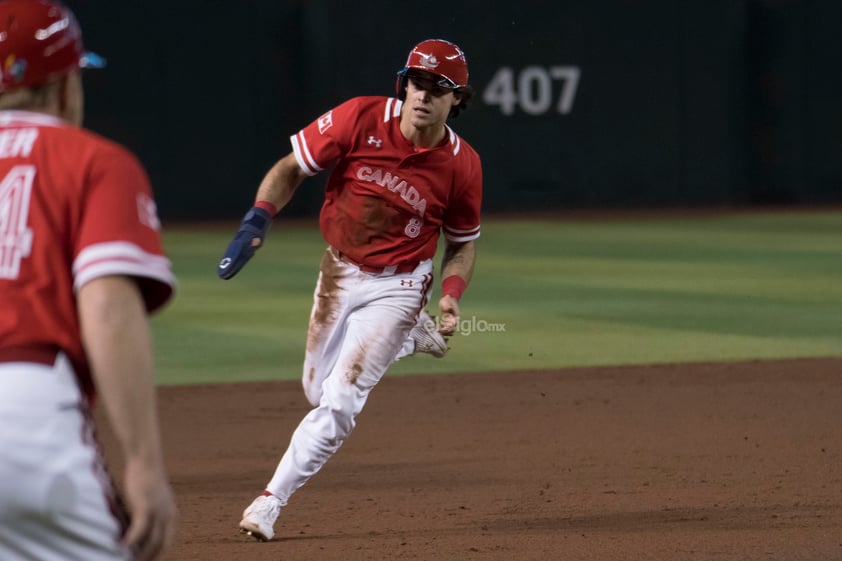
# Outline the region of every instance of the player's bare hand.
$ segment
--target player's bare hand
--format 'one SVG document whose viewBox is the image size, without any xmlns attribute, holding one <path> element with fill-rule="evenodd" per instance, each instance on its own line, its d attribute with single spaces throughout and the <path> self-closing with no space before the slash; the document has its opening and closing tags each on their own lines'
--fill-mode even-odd
<svg viewBox="0 0 842 561">
<path fill-rule="evenodd" d="M 458 300 L 448 295 L 444 295 L 439 302 L 439 325 L 438 332 L 444 336 L 452 336 L 457 329 L 459 321 L 459 307 Z"/>
<path fill-rule="evenodd" d="M 174 537 L 176 517 L 176 507 L 170 487 L 162 470 L 151 469 L 139 462 L 126 464 L 125 479 L 125 496 L 130 515 L 131 522 L 124 539 L 124 544 L 132 550 L 134 561 L 155 561 L 163 558 Z"/>
</svg>

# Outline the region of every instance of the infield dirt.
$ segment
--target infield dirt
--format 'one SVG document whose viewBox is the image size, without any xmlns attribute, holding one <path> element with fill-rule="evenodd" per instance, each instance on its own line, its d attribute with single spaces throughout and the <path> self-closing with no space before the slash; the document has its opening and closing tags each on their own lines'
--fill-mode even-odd
<svg viewBox="0 0 842 561">
<path fill-rule="evenodd" d="M 283 561 L 345 560 L 646 560 L 842 560 L 842 359 L 577 369 L 435 376 L 386 377 L 374 390 L 353 434 L 327 466 L 297 493 L 282 512 L 273 542 L 259 543 L 237 532 L 241 512 L 268 482 L 294 428 L 308 409 L 298 382 L 254 383 L 160 388 L 159 398 L 169 470 L 181 513 L 176 542 L 167 560 Z M 120 467 L 107 426 L 100 435 L 116 475 Z"/>
</svg>

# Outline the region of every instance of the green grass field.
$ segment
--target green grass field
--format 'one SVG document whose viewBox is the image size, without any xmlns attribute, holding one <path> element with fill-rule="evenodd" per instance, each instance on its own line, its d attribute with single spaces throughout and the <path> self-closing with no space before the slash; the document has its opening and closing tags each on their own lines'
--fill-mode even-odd
<svg viewBox="0 0 842 561">
<path fill-rule="evenodd" d="M 462 302 L 462 333 L 451 338 L 451 352 L 444 360 L 420 355 L 394 364 L 390 374 L 464 372 L 580 366 L 842 356 L 842 212 L 720 214 L 701 217 L 680 217 L 532 220 L 485 220 L 479 242 L 476 275 Z M 289 226 L 278 219 L 265 246 L 236 278 L 223 282 L 216 277 L 215 266 L 235 229 L 172 228 L 165 233 L 165 245 L 180 283 L 176 300 L 153 320 L 159 379 L 162 384 L 188 384 L 299 378 L 312 295 L 324 243 L 315 227 Z M 434 314 L 438 293 L 434 292 L 430 311 Z"/>
</svg>

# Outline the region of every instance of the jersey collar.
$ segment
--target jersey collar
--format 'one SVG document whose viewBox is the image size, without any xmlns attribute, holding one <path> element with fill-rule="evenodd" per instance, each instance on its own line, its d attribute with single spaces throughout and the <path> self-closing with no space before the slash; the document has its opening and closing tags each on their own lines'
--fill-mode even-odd
<svg viewBox="0 0 842 561">
<path fill-rule="evenodd" d="M 0 126 L 8 126 L 12 124 L 24 124 L 36 126 L 53 126 L 57 127 L 66 126 L 66 122 L 58 117 L 49 114 L 37 112 L 21 110 L 0 110 Z"/>
</svg>

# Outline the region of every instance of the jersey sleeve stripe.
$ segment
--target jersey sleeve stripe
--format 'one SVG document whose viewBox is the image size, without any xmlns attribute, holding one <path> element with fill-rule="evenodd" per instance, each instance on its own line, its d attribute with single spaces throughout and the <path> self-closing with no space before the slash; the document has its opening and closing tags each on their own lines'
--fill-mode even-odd
<svg viewBox="0 0 842 561">
<path fill-rule="evenodd" d="M 384 115 L 384 123 L 389 121 L 393 118 L 399 117 L 401 109 L 403 103 L 401 100 L 394 98 L 387 98 Z"/>
<path fill-rule="evenodd" d="M 474 228 L 466 229 L 459 229 L 453 228 L 446 226 L 444 226 L 445 231 L 450 232 L 454 234 L 469 234 L 480 231 L 480 225 Z"/>
<path fill-rule="evenodd" d="M 469 235 L 458 236 L 452 235 L 446 231 L 444 232 L 445 238 L 448 242 L 458 243 L 462 243 L 474 240 L 480 237 L 480 233 L 478 230 L 475 234 Z"/>
<path fill-rule="evenodd" d="M 456 243 L 460 243 L 470 241 L 480 237 L 480 226 L 470 229 L 462 230 L 464 229 L 456 229 L 445 226 L 443 229 L 444 235 L 447 241 Z"/>
<path fill-rule="evenodd" d="M 171 263 L 166 257 L 149 253 L 133 243 L 127 242 L 109 242 L 92 245 L 86 248 L 78 255 L 73 264 L 74 288 L 77 290 L 86 283 L 98 277 L 109 275 L 127 275 L 152 279 L 171 287 L 175 286 L 175 278 L 171 270 Z"/>
<path fill-rule="evenodd" d="M 300 167 L 305 174 L 309 176 L 315 175 L 323 169 L 318 166 L 310 153 L 303 135 L 303 131 L 299 131 L 296 135 L 292 135 L 290 139 L 295 157 Z"/>
</svg>

